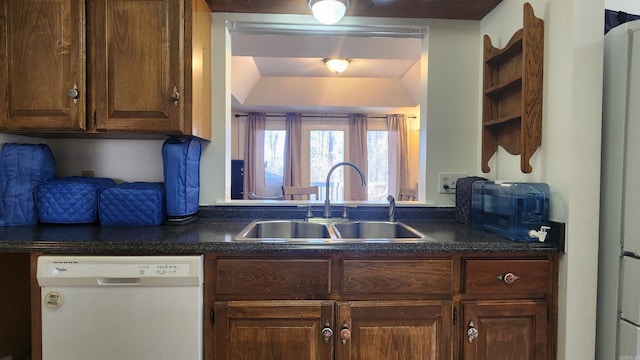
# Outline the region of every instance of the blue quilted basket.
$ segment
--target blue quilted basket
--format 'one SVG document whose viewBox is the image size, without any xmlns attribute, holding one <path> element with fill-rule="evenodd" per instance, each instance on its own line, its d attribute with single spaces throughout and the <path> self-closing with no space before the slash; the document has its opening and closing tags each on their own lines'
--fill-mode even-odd
<svg viewBox="0 0 640 360">
<path fill-rule="evenodd" d="M 106 187 L 99 192 L 99 198 L 98 203 L 100 224 L 107 226 L 159 225 L 166 219 L 164 187 L 164 184 L 160 182 L 131 182 L 129 183 L 123 183 L 117 186 Z"/>
<path fill-rule="evenodd" d="M 92 223 L 98 220 L 98 193 L 100 189 L 109 186 L 114 186 L 115 182 L 111 179 L 107 178 L 81 177 L 68 177 L 55 179 L 44 182 L 38 186 L 37 197 L 38 218 L 40 222 L 45 223 L 76 224 L 74 223 Z"/>
</svg>

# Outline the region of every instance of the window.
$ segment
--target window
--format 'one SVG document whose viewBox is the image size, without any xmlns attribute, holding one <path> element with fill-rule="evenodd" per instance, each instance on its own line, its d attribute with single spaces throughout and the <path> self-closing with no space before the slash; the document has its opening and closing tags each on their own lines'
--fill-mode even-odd
<svg viewBox="0 0 640 360">
<path fill-rule="evenodd" d="M 388 155 L 388 131 L 384 130 L 368 130 L 367 138 L 368 156 L 368 199 L 374 201 L 381 200 L 385 200 L 389 193 L 388 176 L 389 162 Z"/>
<path fill-rule="evenodd" d="M 319 186 L 319 200 L 324 200 L 326 196 L 325 184 L 327 175 L 332 166 L 339 162 L 349 161 L 349 128 L 346 119 L 328 119 L 320 116 L 316 118 L 306 116 L 302 122 L 301 157 L 301 185 L 306 186 L 310 185 Z M 394 164 L 389 164 L 388 134 L 386 117 L 370 117 L 367 123 L 368 173 L 368 201 L 385 201 L 390 191 L 389 180 L 389 170 L 395 168 Z M 282 191 L 284 168 L 284 150 L 286 135 L 284 118 L 278 117 L 271 117 L 267 119 L 264 142 L 265 196 L 270 197 L 282 196 Z M 338 167 L 331 175 L 329 188 L 330 200 L 335 201 L 343 201 L 351 198 L 349 193 L 351 177 L 346 175 L 355 170 L 345 167 Z M 412 169 L 418 169 L 417 164 L 413 164 Z"/>
<path fill-rule="evenodd" d="M 323 201 L 326 197 L 326 178 L 329 171 L 334 164 L 345 161 L 345 141 L 344 130 L 310 130 L 308 134 L 309 163 L 310 167 L 308 174 L 309 182 L 312 186 L 319 185 L 320 194 L 319 198 Z M 339 167 L 332 173 L 329 184 L 329 193 L 332 200 L 344 200 L 345 196 L 344 191 L 345 190 L 344 171 L 344 167 Z"/>
<path fill-rule="evenodd" d="M 264 149 L 265 183 L 265 196 L 274 197 L 282 195 L 282 191 L 284 168 L 284 151 L 286 134 L 285 130 L 265 130 Z"/>
</svg>

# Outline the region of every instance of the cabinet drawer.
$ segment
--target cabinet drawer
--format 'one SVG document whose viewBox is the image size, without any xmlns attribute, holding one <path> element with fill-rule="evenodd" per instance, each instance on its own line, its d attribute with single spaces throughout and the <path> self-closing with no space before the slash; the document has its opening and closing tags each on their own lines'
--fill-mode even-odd
<svg viewBox="0 0 640 360">
<path fill-rule="evenodd" d="M 285 295 L 311 297 L 315 295 L 325 295 L 330 293 L 331 259 L 218 259 L 216 269 L 216 293 L 233 295 Z"/>
<path fill-rule="evenodd" d="M 550 281 L 551 265 L 549 260 L 542 259 L 512 260 L 504 259 L 506 260 L 465 260 L 463 277 L 464 285 L 463 291 L 467 293 L 500 293 L 504 292 L 513 293 L 546 293 L 550 291 Z"/>
<path fill-rule="evenodd" d="M 341 290 L 343 294 L 349 295 L 360 294 L 395 294 L 440 295 L 452 293 L 452 261 L 447 259 L 441 260 L 343 260 L 342 265 Z"/>
</svg>

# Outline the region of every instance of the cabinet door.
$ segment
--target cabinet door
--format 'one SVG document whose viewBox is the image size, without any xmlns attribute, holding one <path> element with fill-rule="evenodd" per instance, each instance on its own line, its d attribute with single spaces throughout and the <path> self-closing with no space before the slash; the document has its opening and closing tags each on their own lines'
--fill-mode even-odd
<svg viewBox="0 0 640 360">
<path fill-rule="evenodd" d="M 120 131 L 162 133 L 179 133 L 181 126 L 181 115 L 184 110 L 184 80 L 182 70 L 184 66 L 182 45 L 184 0 L 95 0 L 92 6 L 93 29 L 95 39 L 92 52 L 94 58 L 93 81 L 96 127 L 98 131 Z"/>
<path fill-rule="evenodd" d="M 53 1 L 31 0 L 5 0 L 0 3 L 0 63 L 3 67 L 0 71 L 0 128 L 7 130 L 77 130 L 86 128 L 85 113 L 85 73 L 85 0 L 61 0 Z M 74 88 L 77 93 L 71 93 Z"/>
<path fill-rule="evenodd" d="M 326 323 L 333 330 L 334 308 L 334 301 L 239 301 L 219 302 L 215 304 L 214 337 L 215 360 L 273 360 L 294 359 L 329 360 L 333 358 L 333 339 L 323 340 L 322 333 Z"/>
<path fill-rule="evenodd" d="M 543 301 L 492 302 L 472 302 L 463 304 L 464 321 L 462 331 L 463 355 L 465 360 L 506 360 L 510 359 L 527 360 L 540 360 L 547 359 L 547 303 Z"/>
<path fill-rule="evenodd" d="M 336 326 L 336 360 L 342 360 L 429 360 L 452 359 L 452 306 L 450 301 L 399 301 L 364 301 L 342 302 L 338 303 L 338 314 Z"/>
</svg>

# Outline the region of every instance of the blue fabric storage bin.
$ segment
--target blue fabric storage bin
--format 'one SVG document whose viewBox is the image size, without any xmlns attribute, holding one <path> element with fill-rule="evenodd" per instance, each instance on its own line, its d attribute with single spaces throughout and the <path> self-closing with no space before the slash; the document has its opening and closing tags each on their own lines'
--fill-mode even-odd
<svg viewBox="0 0 640 360">
<path fill-rule="evenodd" d="M 38 222 L 38 214 L 36 206 L 36 192 L 39 184 L 55 177 L 56 168 L 53 155 L 49 147 L 45 144 L 27 144 L 5 143 L 0 154 L 0 226 L 34 224 Z"/>
<path fill-rule="evenodd" d="M 192 138 L 180 139 L 175 137 L 171 137 L 164 142 L 162 147 L 163 169 L 166 199 L 166 209 L 169 219 L 179 219 L 188 217 L 196 213 L 199 207 L 199 189 L 201 146 L 200 141 L 196 138 Z"/>
<path fill-rule="evenodd" d="M 117 185 L 112 179 L 104 178 L 74 176 L 74 177 L 59 178 L 47 181 L 39 185 L 37 193 L 38 214 L 40 223 L 58 223 L 63 224 L 86 223 L 92 223 L 98 220 L 98 191 L 104 187 Z"/>
<path fill-rule="evenodd" d="M 98 199 L 99 217 L 101 225 L 112 226 L 151 225 L 159 225 L 163 223 L 166 218 L 165 205 L 164 184 L 161 182 L 131 182 L 104 188 L 100 190 Z"/>
</svg>

